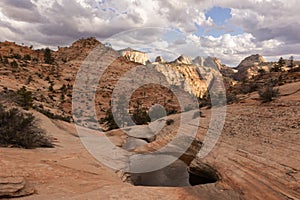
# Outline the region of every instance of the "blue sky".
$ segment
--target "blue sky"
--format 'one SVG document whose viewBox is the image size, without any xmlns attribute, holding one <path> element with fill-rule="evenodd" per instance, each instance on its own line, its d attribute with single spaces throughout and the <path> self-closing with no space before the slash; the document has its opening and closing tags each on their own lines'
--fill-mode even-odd
<svg viewBox="0 0 300 200">
<path fill-rule="evenodd" d="M 244 33 L 242 29 L 242 28 L 239 27 L 229 22 L 232 17 L 230 8 L 224 8 L 216 6 L 213 7 L 205 12 L 206 19 L 211 18 L 213 21 L 215 26 L 209 29 L 201 27 L 196 25 L 197 26 L 197 30 L 196 34 L 199 36 L 207 35 L 206 36 L 212 35 L 210 36 L 218 37 L 225 34 L 226 33 L 228 33 L 232 35 L 238 35 Z"/>
<path fill-rule="evenodd" d="M 0 0 L 0 41 L 10 40 L 21 44 L 32 45 L 36 48 L 67 46 L 78 39 L 92 36 L 97 37 L 100 41 L 104 41 L 118 34 L 118 40 L 114 40 L 113 48 L 123 48 L 130 47 L 149 51 L 152 57 L 159 55 L 174 59 L 165 52 L 171 52 L 172 55 L 186 54 L 191 57 L 200 56 L 212 56 L 220 58 L 222 62 L 231 66 L 236 66 L 244 58 L 252 54 L 261 54 L 269 60 L 278 60 L 280 56 L 287 58 L 292 55 L 297 59 L 300 59 L 300 23 L 299 0 L 290 0 L 288 5 L 285 0 L 246 0 L 242 1 L 226 0 L 203 0 L 199 1 L 191 0 L 153 0 L 149 1 L 141 0 L 29 0 L 25 1 L 15 0 Z M 160 29 L 170 30 L 162 34 Z M 127 31 L 132 31 L 128 36 Z M 150 27 L 157 29 L 146 29 Z"/>
</svg>

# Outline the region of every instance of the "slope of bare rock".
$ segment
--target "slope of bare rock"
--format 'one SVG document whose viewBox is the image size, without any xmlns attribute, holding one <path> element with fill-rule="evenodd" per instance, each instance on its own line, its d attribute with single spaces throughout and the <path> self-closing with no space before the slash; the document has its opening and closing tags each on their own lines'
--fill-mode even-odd
<svg viewBox="0 0 300 200">
<path fill-rule="evenodd" d="M 130 48 L 125 48 L 127 49 L 120 50 L 117 52 L 121 53 L 119 54 L 128 60 L 133 62 L 138 63 L 145 65 L 148 63 L 149 63 L 149 59 L 148 55 L 144 52 L 139 52 L 141 51 L 134 50 Z"/>
<path fill-rule="evenodd" d="M 191 199 L 189 200 L 198 199 L 240 199 L 239 194 L 231 190 L 225 189 L 221 186 L 214 184 L 192 187 L 141 187 L 135 187 L 128 183 L 124 183 L 116 173 L 93 158 L 87 151 L 81 143 L 72 124 L 64 122 L 51 120 L 39 113 L 35 113 L 39 120 L 42 128 L 46 129 L 47 134 L 55 138 L 55 143 L 56 147 L 52 149 L 38 149 L 30 150 L 18 149 L 0 148 L 0 176 L 10 176 L 25 177 L 28 181 L 36 190 L 36 194 L 26 197 L 20 198 L 25 200 L 44 199 L 120 199 L 167 199 Z"/>
<path fill-rule="evenodd" d="M 300 113 L 300 82 L 293 83 L 284 85 L 279 88 L 281 95 L 278 99 L 270 103 L 263 104 L 258 100 L 256 92 L 248 96 L 248 100 L 246 100 L 242 103 L 227 106 L 227 116 L 224 128 L 217 144 L 210 154 L 203 159 L 197 158 L 191 162 L 189 169 L 195 173 L 199 172 L 202 177 L 219 179 L 216 184 L 223 188 L 232 189 L 241 195 L 241 198 L 248 199 L 269 199 L 273 200 L 290 199 L 300 199 L 300 159 L 299 144 L 300 138 L 299 131 L 300 123 L 299 119 Z M 167 126 L 156 136 L 156 140 L 148 144 L 136 148 L 135 152 L 147 152 L 156 150 L 170 142 L 176 133 L 175 127 L 178 127 L 179 117 L 180 116 L 176 115 L 171 117 L 175 122 L 172 128 Z M 211 115 L 210 110 L 204 109 L 202 111 L 204 116 L 201 121 L 196 139 L 202 141 L 205 137 Z M 196 150 L 191 154 L 195 155 Z M 190 122 L 189 124 L 197 124 Z"/>
<path fill-rule="evenodd" d="M 25 196 L 32 195 L 35 191 L 32 187 L 28 185 L 27 181 L 22 177 L 0 177 L 0 198 L 6 198 L 21 197 Z"/>
<path fill-rule="evenodd" d="M 300 122 L 299 120 L 300 112 L 299 108 L 300 96 L 298 92 L 288 97 L 282 97 L 274 102 L 267 104 L 255 103 L 245 103 L 228 106 L 227 118 L 223 132 L 218 144 L 212 152 L 202 161 L 209 164 L 217 170 L 221 176 L 221 183 L 228 185 L 235 190 L 241 192 L 246 199 L 300 199 L 300 155 L 299 148 L 300 142 L 299 128 Z M 297 91 L 300 87 L 300 82 L 280 86 L 280 92 L 289 91 Z"/>
</svg>

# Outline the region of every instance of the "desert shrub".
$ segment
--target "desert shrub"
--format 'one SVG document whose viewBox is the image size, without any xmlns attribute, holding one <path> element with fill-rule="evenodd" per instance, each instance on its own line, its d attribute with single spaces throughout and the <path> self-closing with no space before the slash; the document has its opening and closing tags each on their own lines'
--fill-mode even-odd
<svg viewBox="0 0 300 200">
<path fill-rule="evenodd" d="M 133 121 L 134 121 L 136 125 L 141 125 L 146 124 L 151 121 L 150 117 L 149 116 L 146 108 L 142 108 L 134 110 L 133 114 L 132 115 Z"/>
<path fill-rule="evenodd" d="M 51 50 L 48 48 L 46 48 L 44 54 L 44 60 L 46 64 L 53 64 L 54 60 L 52 57 Z"/>
<path fill-rule="evenodd" d="M 258 91 L 258 93 L 260 98 L 263 103 L 270 102 L 279 96 L 279 90 L 269 85 L 264 88 Z"/>
<path fill-rule="evenodd" d="M 50 140 L 45 134 L 45 132 L 36 126 L 36 122 L 35 117 L 31 114 L 23 113 L 19 110 L 15 108 L 6 111 L 2 105 L 0 105 L 0 146 L 9 146 L 26 148 L 28 149 L 40 147 L 54 147 Z"/>
<path fill-rule="evenodd" d="M 174 120 L 172 119 L 167 119 L 166 124 L 167 125 L 169 126 L 170 125 L 174 124 Z"/>
<path fill-rule="evenodd" d="M 2 64 L 9 64 L 8 58 L 6 57 L 4 57 L 2 62 L 4 63 Z"/>
<path fill-rule="evenodd" d="M 32 76 L 30 75 L 29 75 L 27 80 L 26 83 L 27 85 L 31 83 L 33 80 Z"/>
<path fill-rule="evenodd" d="M 24 60 L 31 60 L 31 56 L 28 54 L 27 54 L 24 56 Z"/>
<path fill-rule="evenodd" d="M 251 93 L 255 91 L 257 91 L 258 87 L 258 86 L 255 82 L 251 82 L 249 83 L 242 83 L 240 92 L 243 94 L 246 94 Z"/>
<path fill-rule="evenodd" d="M 230 104 L 238 102 L 238 99 L 235 93 L 228 93 L 226 96 L 227 104 Z"/>
<path fill-rule="evenodd" d="M 22 56 L 19 54 L 15 54 L 11 57 L 17 59 L 22 59 Z"/>
<path fill-rule="evenodd" d="M 16 61 L 12 61 L 10 64 L 12 68 L 18 68 L 18 63 Z"/>
<path fill-rule="evenodd" d="M 206 92 L 204 96 L 202 98 L 198 97 L 199 108 L 205 107 L 208 106 L 206 107 L 211 107 L 212 103 L 211 102 L 210 93 L 208 92 Z"/>
<path fill-rule="evenodd" d="M 167 115 L 170 115 L 178 113 L 178 111 L 174 108 L 166 108 Z"/>
<path fill-rule="evenodd" d="M 44 108 L 34 107 L 35 110 L 43 114 L 49 118 L 51 119 L 55 119 L 67 122 L 71 122 L 72 121 L 71 117 L 67 116 L 63 116 L 55 114 L 54 114 L 48 110 L 42 109 Z"/>
<path fill-rule="evenodd" d="M 51 93 L 52 92 L 54 91 L 53 85 L 51 83 L 48 89 Z"/>
<path fill-rule="evenodd" d="M 26 90 L 25 86 L 23 86 L 23 87 L 18 90 L 17 89 L 16 95 L 17 93 L 16 103 L 23 107 L 23 108 L 27 110 L 32 107 L 33 103 L 32 94 L 31 92 Z"/>
<path fill-rule="evenodd" d="M 106 114 L 102 121 L 104 124 L 106 121 L 107 131 L 109 130 L 118 129 L 119 127 L 115 121 L 114 118 L 112 111 L 112 110 L 110 107 L 106 112 Z"/>
<path fill-rule="evenodd" d="M 259 77 L 260 76 L 262 76 L 267 73 L 266 72 L 265 70 L 261 68 L 261 69 L 258 70 Z"/>
</svg>

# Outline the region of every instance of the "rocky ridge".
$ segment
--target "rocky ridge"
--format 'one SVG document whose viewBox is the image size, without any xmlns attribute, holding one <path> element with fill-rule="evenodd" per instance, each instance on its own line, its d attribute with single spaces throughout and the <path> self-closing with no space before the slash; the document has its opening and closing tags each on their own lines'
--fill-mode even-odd
<svg viewBox="0 0 300 200">
<path fill-rule="evenodd" d="M 127 48 L 125 49 L 117 51 L 119 52 L 121 56 L 125 57 L 127 60 L 131 61 L 145 65 L 150 62 L 149 59 L 148 55 L 144 52 L 139 51 L 131 49 L 132 48 Z"/>
</svg>

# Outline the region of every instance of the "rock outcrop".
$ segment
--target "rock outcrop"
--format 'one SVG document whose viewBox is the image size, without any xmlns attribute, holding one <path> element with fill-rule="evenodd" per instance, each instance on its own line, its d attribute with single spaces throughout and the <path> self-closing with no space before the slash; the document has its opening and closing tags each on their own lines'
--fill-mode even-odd
<svg viewBox="0 0 300 200">
<path fill-rule="evenodd" d="M 57 52 L 54 52 L 54 58 L 55 56 L 57 62 L 62 62 L 64 63 L 76 60 L 79 61 L 83 61 L 91 51 L 92 50 L 99 45 L 103 45 L 96 39 L 97 38 L 92 37 L 85 39 L 81 39 L 76 41 L 69 47 L 59 47 Z"/>
<path fill-rule="evenodd" d="M 190 57 L 183 55 L 181 55 L 181 56 L 177 58 L 174 62 L 175 63 L 180 64 L 191 65 L 192 63 L 192 61 Z"/>
<path fill-rule="evenodd" d="M 269 67 L 264 67 L 264 63 L 266 63 L 266 61 L 262 55 L 256 54 L 257 55 L 252 55 L 248 57 L 245 58 L 236 68 L 237 72 L 234 76 L 235 79 L 238 80 L 249 79 L 249 78 L 258 74 L 259 69 L 267 68 Z"/>
<path fill-rule="evenodd" d="M 158 56 L 155 60 L 155 62 L 162 63 L 164 63 L 165 62 L 162 56 Z"/>
<path fill-rule="evenodd" d="M 139 51 L 131 49 L 132 48 L 127 48 L 125 49 L 117 51 L 119 52 L 121 56 L 125 57 L 127 60 L 131 61 L 145 65 L 148 63 L 149 63 L 149 59 L 148 55 L 144 52 Z"/>
<path fill-rule="evenodd" d="M 217 69 L 220 71 L 223 76 L 232 78 L 237 71 L 237 70 L 234 69 L 223 64 L 222 64 L 221 60 L 215 57 L 209 57 L 205 58 L 198 56 L 193 60 L 193 64 L 200 67 L 206 67 L 210 68 Z"/>
<path fill-rule="evenodd" d="M 25 196 L 32 195 L 35 191 L 32 187 L 31 188 L 23 177 L 0 177 L 0 198 L 8 198 L 21 197 Z"/>
<path fill-rule="evenodd" d="M 196 96 L 197 97 L 203 97 L 207 90 L 209 84 L 213 79 L 212 69 L 200 69 L 200 68 L 190 64 L 179 64 L 175 62 L 171 63 L 161 64 L 156 65 L 156 69 L 163 74 L 166 78 L 169 84 L 183 88 L 185 91 Z"/>
</svg>

